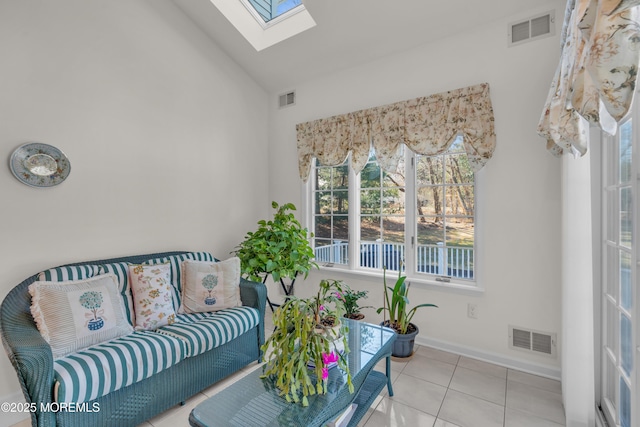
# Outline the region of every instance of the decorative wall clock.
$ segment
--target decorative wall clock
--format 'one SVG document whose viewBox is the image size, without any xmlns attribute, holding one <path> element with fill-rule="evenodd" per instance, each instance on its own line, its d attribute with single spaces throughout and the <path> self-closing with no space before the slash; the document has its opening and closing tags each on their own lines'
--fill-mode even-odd
<svg viewBox="0 0 640 427">
<path fill-rule="evenodd" d="M 68 176 L 70 172 L 70 163 L 68 159 L 62 151 L 55 147 L 47 144 L 34 142 L 25 144 L 17 148 L 12 154 L 10 160 L 10 168 L 12 172 L 18 180 L 27 185 L 34 187 L 49 187 L 57 185 L 64 181 Z"/>
</svg>

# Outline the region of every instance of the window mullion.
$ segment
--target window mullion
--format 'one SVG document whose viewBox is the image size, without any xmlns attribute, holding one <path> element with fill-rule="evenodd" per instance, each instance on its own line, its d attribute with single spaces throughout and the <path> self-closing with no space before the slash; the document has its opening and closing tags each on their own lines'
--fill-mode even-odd
<svg viewBox="0 0 640 427">
<path fill-rule="evenodd" d="M 378 248 L 376 252 L 377 260 L 376 265 L 380 268 L 385 268 L 384 251 L 385 239 L 386 237 L 384 227 L 384 177 L 385 171 L 381 168 L 378 162 L 378 169 L 380 173 L 378 176 L 378 192 L 380 195 L 380 203 L 378 206 L 378 225 L 380 232 L 378 235 L 377 244 Z"/>
<path fill-rule="evenodd" d="M 448 258 L 447 231 L 447 197 L 446 193 L 447 189 L 447 180 L 446 182 L 447 174 L 447 162 L 448 156 L 443 156 L 442 178 L 441 185 L 442 207 L 443 240 L 443 264 L 444 270 L 441 275 L 444 276 L 448 276 L 448 268 L 449 262 Z"/>
<path fill-rule="evenodd" d="M 335 174 L 335 169 L 331 167 L 330 180 L 331 178 L 330 193 L 330 243 L 332 246 L 335 245 L 335 212 L 334 208 L 335 204 L 335 190 L 334 186 Z M 330 263 L 336 263 L 335 254 L 335 250 L 331 250 Z"/>
<path fill-rule="evenodd" d="M 360 173 L 356 174 L 351 165 L 351 155 L 349 161 L 349 182 L 354 184 L 349 186 L 348 190 L 349 206 L 348 214 L 349 232 L 349 269 L 354 269 L 359 266 L 360 252 L 360 226 L 359 215 L 361 208 L 359 193 L 360 195 Z"/>
<path fill-rule="evenodd" d="M 415 254 L 417 249 L 417 218 L 416 195 L 416 166 L 415 155 L 410 149 L 405 149 L 405 165 L 410 165 L 405 171 L 405 261 L 405 270 L 406 274 L 412 274 L 416 272 L 416 258 Z"/>
</svg>

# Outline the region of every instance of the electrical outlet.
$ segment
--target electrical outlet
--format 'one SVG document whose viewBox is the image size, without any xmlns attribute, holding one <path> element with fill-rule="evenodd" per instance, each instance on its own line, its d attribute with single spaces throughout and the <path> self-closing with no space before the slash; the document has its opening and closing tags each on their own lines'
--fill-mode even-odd
<svg viewBox="0 0 640 427">
<path fill-rule="evenodd" d="M 476 319 L 478 319 L 478 309 L 477 304 L 473 304 L 469 303 L 468 306 L 467 314 L 469 318 Z"/>
</svg>

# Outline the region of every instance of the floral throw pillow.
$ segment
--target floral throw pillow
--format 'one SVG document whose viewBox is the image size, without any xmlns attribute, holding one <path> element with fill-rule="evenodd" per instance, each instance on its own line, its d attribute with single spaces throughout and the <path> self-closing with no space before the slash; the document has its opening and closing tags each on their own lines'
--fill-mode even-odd
<svg viewBox="0 0 640 427">
<path fill-rule="evenodd" d="M 175 311 L 173 307 L 171 284 L 171 268 L 169 264 L 162 264 L 158 265 L 129 265 L 132 292 L 135 315 L 135 330 L 153 330 L 158 328 L 175 322 Z"/>
<path fill-rule="evenodd" d="M 85 279 L 59 282 L 41 281 L 34 282 L 28 287 L 32 300 L 30 309 L 39 331 L 51 347 L 54 358 L 59 358 L 84 348 L 131 333 L 133 329 L 126 320 L 116 283 L 116 278 L 112 273 Z"/>
<path fill-rule="evenodd" d="M 183 272 L 182 279 L 182 295 L 179 313 L 210 312 L 241 305 L 239 286 L 240 280 L 240 260 L 236 256 L 227 260 L 219 262 L 214 262 L 187 260 L 183 262 L 182 267 Z"/>
</svg>

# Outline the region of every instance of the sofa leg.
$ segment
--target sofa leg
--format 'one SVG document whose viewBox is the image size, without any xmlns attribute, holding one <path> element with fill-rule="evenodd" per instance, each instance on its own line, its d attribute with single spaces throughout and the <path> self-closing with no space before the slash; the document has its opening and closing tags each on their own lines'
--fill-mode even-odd
<svg viewBox="0 0 640 427">
<path fill-rule="evenodd" d="M 181 406 L 185 406 L 186 402 L 184 401 L 182 401 L 178 404 Z"/>
</svg>

